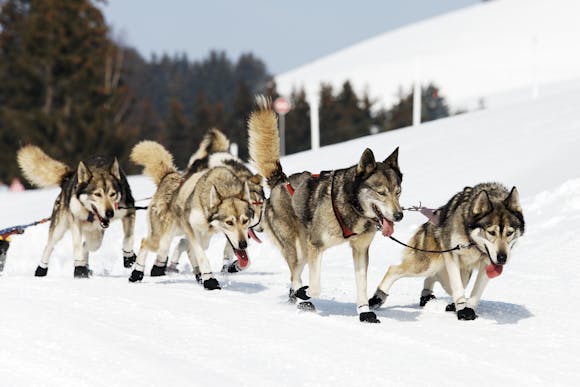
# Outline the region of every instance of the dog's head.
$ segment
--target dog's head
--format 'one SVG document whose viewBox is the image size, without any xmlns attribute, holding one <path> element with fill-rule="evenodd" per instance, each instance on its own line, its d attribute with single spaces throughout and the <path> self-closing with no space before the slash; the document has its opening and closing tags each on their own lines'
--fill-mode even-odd
<svg viewBox="0 0 580 387">
<path fill-rule="evenodd" d="M 525 229 L 525 225 L 521 206 L 520 206 L 517 188 L 513 187 L 508 196 L 502 200 L 492 200 L 487 192 L 483 191 L 479 193 L 471 205 L 469 212 L 472 221 L 468 224 L 470 237 L 481 251 L 485 251 L 489 257 L 493 266 L 497 269 L 507 263 L 510 257 L 511 251 L 518 238 L 523 235 Z"/>
<path fill-rule="evenodd" d="M 117 158 L 109 166 L 103 167 L 95 167 L 91 169 L 83 162 L 79 162 L 76 175 L 77 183 L 77 189 L 76 196 L 81 203 L 99 222 L 102 228 L 108 228 L 111 219 L 115 216 L 115 212 L 122 195 L 121 190 L 121 174 Z"/>
<path fill-rule="evenodd" d="M 244 183 L 242 192 L 236 196 L 222 198 L 215 186 L 211 187 L 209 201 L 210 212 L 208 220 L 211 226 L 224 234 L 231 245 L 241 267 L 246 267 L 248 260 L 246 250 L 248 243 L 248 229 L 253 216 L 253 211 L 251 205 L 251 196 L 248 183 Z"/>
<path fill-rule="evenodd" d="M 399 201 L 399 197 L 401 193 L 402 174 L 401 174 L 398 163 L 398 148 L 393 151 L 383 162 L 376 162 L 372 151 L 367 148 L 363 153 L 356 168 L 356 178 L 359 184 L 358 199 L 365 216 L 375 221 L 382 232 L 384 236 L 390 236 L 394 231 L 394 222 L 400 221 L 403 217 L 403 213 Z"/>
</svg>

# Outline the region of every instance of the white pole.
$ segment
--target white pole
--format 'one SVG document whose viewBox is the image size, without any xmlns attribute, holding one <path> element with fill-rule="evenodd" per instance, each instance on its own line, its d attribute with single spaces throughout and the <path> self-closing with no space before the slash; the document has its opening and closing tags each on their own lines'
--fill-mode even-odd
<svg viewBox="0 0 580 387">
<path fill-rule="evenodd" d="M 319 116 L 319 108 L 318 97 L 315 92 L 309 92 L 307 95 L 310 108 L 310 115 L 311 137 L 311 150 L 318 150 L 320 147 L 320 139 Z"/>
<path fill-rule="evenodd" d="M 419 70 L 419 65 L 418 60 L 415 60 L 414 67 L 414 73 L 413 96 L 413 108 L 412 125 L 415 127 L 421 125 L 421 86 Z"/>
</svg>

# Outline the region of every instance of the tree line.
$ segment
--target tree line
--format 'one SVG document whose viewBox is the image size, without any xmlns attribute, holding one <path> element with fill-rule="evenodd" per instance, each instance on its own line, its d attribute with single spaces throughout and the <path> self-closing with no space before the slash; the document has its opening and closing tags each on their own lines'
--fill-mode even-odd
<svg viewBox="0 0 580 387">
<path fill-rule="evenodd" d="M 254 94 L 262 93 L 274 98 L 278 97 L 276 86 L 263 61 L 250 53 L 243 54 L 236 60 L 231 60 L 225 52 L 213 51 L 200 60 L 190 60 L 186 55 L 160 56 L 144 59 L 135 49 L 117 44 L 110 36 L 110 30 L 99 8 L 89 0 L 64 1 L 58 0 L 4 0 L 0 6 L 0 181 L 6 181 L 19 174 L 15 160 L 15 151 L 24 144 L 37 144 L 53 157 L 74 166 L 81 159 L 96 153 L 117 156 L 129 174 L 138 170 L 128 162 L 128 154 L 135 143 L 143 139 L 151 139 L 161 142 L 174 154 L 177 165 L 183 168 L 207 129 L 217 126 L 239 145 L 239 156 L 247 159 L 247 140 L 246 121 L 253 105 Z M 346 81 L 338 90 L 327 84 L 321 84 L 319 106 L 321 146 L 411 125 L 412 93 L 400 91 L 397 103 L 388 109 L 379 107 L 367 94 L 357 95 L 350 82 Z M 304 90 L 294 90 L 289 97 L 294 108 L 286 115 L 286 153 L 292 153 L 310 149 L 310 110 Z M 435 85 L 430 85 L 422 91 L 423 106 L 422 120 L 426 121 L 449 115 L 449 108 Z"/>
</svg>

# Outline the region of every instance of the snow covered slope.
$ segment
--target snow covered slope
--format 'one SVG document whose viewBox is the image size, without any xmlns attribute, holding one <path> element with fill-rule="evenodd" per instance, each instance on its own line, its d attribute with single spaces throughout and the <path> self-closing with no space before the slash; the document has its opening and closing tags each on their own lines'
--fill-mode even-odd
<svg viewBox="0 0 580 387">
<path fill-rule="evenodd" d="M 91 265 L 96 275 L 88 280 L 73 280 L 70 237 L 57 246 L 46 279 L 32 277 L 49 229 L 45 224 L 14 237 L 4 274 L 0 278 L 0 386 L 223 386 L 388 386 L 573 386 L 580 380 L 577 358 L 580 348 L 575 297 L 580 291 L 577 268 L 580 224 L 580 123 L 579 90 L 527 103 L 439 120 L 414 129 L 406 129 L 364 138 L 285 158 L 282 163 L 287 171 L 318 170 L 348 166 L 356 162 L 364 147 L 372 147 L 377 157 L 386 157 L 396 146 L 400 146 L 400 162 L 404 175 L 402 204 L 440 205 L 465 185 L 492 180 L 519 187 L 528 228 L 502 275 L 490 282 L 478 311 L 480 318 L 468 323 L 443 310 L 450 299 L 436 286 L 438 299 L 422 309 L 418 307 L 421 279 L 402 279 L 394 286 L 384 307 L 378 313 L 382 325 L 360 325 L 355 312 L 353 264 L 346 245 L 326 251 L 322 271 L 322 293 L 316 314 L 300 313 L 286 302 L 288 275 L 283 259 L 269 241 L 249 247 L 252 265 L 247 272 L 229 276 L 218 275 L 224 290 L 207 293 L 187 274 L 155 279 L 146 276 L 142 284 L 130 284 L 120 256 L 121 224 L 112 224 L 101 250 L 92 256 Z M 25 223 L 48 216 L 56 189 L 0 194 L 0 228 Z M 399 261 L 402 248 L 377 234 L 370 251 L 369 295 L 390 265 Z M 394 235 L 405 240 L 424 219 L 412 212 L 397 227 Z M 137 198 L 151 196 L 153 184 L 142 176 L 129 179 Z M 209 249 L 213 267 L 218 271 L 223 238 L 215 238 Z M 138 214 L 136 234 L 138 239 L 146 232 L 143 212 Z"/>
<path fill-rule="evenodd" d="M 433 81 L 441 87 L 441 91 L 453 108 L 463 107 L 472 108 L 478 105 L 480 98 L 484 98 L 487 107 L 494 96 L 517 90 L 517 95 L 529 98 L 537 85 L 541 94 L 545 84 L 556 83 L 580 78 L 580 52 L 576 49 L 580 44 L 580 23 L 576 20 L 580 10 L 580 2 L 573 0 L 498 0 L 465 8 L 385 33 L 275 77 L 278 91 L 288 95 L 293 88 L 302 86 L 317 93 L 321 82 L 326 82 L 338 87 L 346 80 L 351 80 L 357 91 L 368 90 L 371 97 L 388 106 L 396 97 L 400 86 L 408 90 L 416 77 L 424 83 Z"/>
</svg>

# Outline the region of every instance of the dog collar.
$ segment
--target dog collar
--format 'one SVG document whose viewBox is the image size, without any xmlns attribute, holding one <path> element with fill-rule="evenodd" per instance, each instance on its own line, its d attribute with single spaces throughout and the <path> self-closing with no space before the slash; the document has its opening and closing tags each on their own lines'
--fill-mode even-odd
<svg viewBox="0 0 580 387">
<path fill-rule="evenodd" d="M 335 217 L 341 228 L 342 234 L 344 239 L 357 235 L 358 234 L 349 229 L 346 225 L 340 213 L 337 208 L 334 196 L 334 170 L 331 175 L 331 201 L 333 210 Z"/>
</svg>

